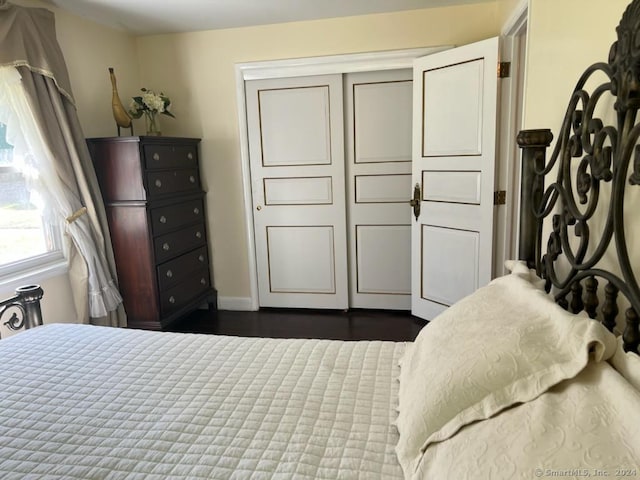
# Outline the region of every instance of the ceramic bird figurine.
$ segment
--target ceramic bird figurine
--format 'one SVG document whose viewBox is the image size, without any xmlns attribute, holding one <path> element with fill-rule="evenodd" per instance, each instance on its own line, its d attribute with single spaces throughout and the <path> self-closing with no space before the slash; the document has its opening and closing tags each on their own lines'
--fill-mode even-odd
<svg viewBox="0 0 640 480">
<path fill-rule="evenodd" d="M 117 125 L 118 136 L 120 136 L 120 128 L 130 128 L 131 135 L 133 136 L 133 127 L 132 120 L 123 105 L 119 97 L 117 89 L 116 80 L 113 67 L 108 67 L 112 88 L 112 106 L 113 116 Z"/>
</svg>

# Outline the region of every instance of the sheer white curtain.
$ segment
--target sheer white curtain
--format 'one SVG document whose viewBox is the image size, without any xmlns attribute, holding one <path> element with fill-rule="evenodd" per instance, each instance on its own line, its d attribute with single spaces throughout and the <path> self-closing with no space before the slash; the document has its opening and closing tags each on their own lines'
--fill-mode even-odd
<svg viewBox="0 0 640 480">
<path fill-rule="evenodd" d="M 49 148 L 32 110 L 18 71 L 15 67 L 4 66 L 0 68 L 0 121 L 7 126 L 7 141 L 13 145 L 18 159 L 17 168 L 38 186 L 38 190 L 59 219 L 66 219 L 63 223 L 68 240 L 65 251 L 67 258 L 74 258 L 75 248 L 84 260 L 88 281 L 88 317 L 97 318 L 105 317 L 122 303 L 122 299 L 110 274 L 102 267 L 107 263 L 103 252 L 96 250 L 91 231 L 91 227 L 85 214 L 87 209 L 80 206 L 74 195 L 61 180 L 54 166 L 56 161 Z M 74 291 L 74 295 L 83 295 L 75 305 L 82 305 L 87 293 Z M 79 320 L 86 316 L 82 312 L 78 312 Z"/>
</svg>

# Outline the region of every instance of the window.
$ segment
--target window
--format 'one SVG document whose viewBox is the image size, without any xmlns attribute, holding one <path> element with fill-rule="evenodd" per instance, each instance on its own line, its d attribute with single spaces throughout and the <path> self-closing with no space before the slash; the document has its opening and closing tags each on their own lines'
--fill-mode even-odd
<svg viewBox="0 0 640 480">
<path fill-rule="evenodd" d="M 51 216 L 33 184 L 16 166 L 23 159 L 17 158 L 13 146 L 7 142 L 6 125 L 0 123 L 0 277 L 47 263 L 62 258 L 61 250 L 60 231 L 55 222 L 48 221 Z"/>
</svg>

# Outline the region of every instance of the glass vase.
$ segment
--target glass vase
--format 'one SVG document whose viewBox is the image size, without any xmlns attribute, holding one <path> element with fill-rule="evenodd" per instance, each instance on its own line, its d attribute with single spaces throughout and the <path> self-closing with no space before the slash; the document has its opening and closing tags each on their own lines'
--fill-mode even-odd
<svg viewBox="0 0 640 480">
<path fill-rule="evenodd" d="M 160 136 L 161 132 L 159 126 L 159 117 L 157 112 L 145 112 L 146 136 Z"/>
</svg>

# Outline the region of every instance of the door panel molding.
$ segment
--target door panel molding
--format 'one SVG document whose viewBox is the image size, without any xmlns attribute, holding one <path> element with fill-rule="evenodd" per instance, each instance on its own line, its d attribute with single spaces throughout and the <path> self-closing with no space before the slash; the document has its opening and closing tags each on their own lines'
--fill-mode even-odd
<svg viewBox="0 0 640 480">
<path fill-rule="evenodd" d="M 402 295 L 407 296 L 411 294 L 410 269 L 410 246 L 411 224 L 402 225 L 355 225 L 356 238 L 357 294 Z M 380 252 L 392 253 L 392 254 L 381 257 Z M 405 248 L 397 248 L 398 244 Z"/>
<path fill-rule="evenodd" d="M 450 228 L 437 225 L 422 224 L 421 245 L 423 263 L 420 292 L 423 299 L 431 301 L 447 307 L 476 290 L 479 285 L 479 273 L 478 269 L 480 232 L 476 231 Z M 448 261 L 446 265 L 442 261 L 442 257 L 446 257 Z"/>
<path fill-rule="evenodd" d="M 445 68 L 439 67 L 423 71 L 422 76 L 422 157 L 481 156 L 483 135 L 482 128 L 483 98 L 482 94 L 485 68 L 492 68 L 485 64 L 483 57 L 449 65 Z M 430 108 L 424 107 L 428 103 Z"/>
<path fill-rule="evenodd" d="M 356 175 L 353 177 L 354 181 L 354 202 L 357 204 L 382 203 L 396 203 L 407 204 L 407 192 L 411 187 L 411 173 L 400 173 L 398 174 L 376 174 Z"/>
<path fill-rule="evenodd" d="M 352 104 L 350 109 L 355 117 L 353 132 L 354 162 L 358 164 L 365 163 L 411 162 L 411 115 L 398 115 L 401 111 L 412 112 L 412 79 L 354 83 L 350 95 Z M 389 141 L 388 131 L 394 131 L 393 142 Z"/>
<path fill-rule="evenodd" d="M 263 178 L 264 190 L 264 202 L 265 206 L 278 205 L 284 206 L 289 205 L 329 205 L 333 204 L 333 186 L 332 177 L 328 176 L 322 177 L 267 177 Z"/>
<path fill-rule="evenodd" d="M 258 89 L 258 123 L 260 131 L 262 166 L 268 167 L 323 165 L 332 164 L 331 146 L 330 99 L 329 85 L 318 84 L 297 87 L 262 89 Z M 303 122 L 307 127 L 301 130 L 296 128 Z M 288 135 L 292 130 L 296 130 L 296 135 Z"/>
<path fill-rule="evenodd" d="M 481 171 L 455 171 L 422 171 L 422 192 L 424 201 L 455 203 L 473 205 L 480 205 L 481 191 Z"/>
<path fill-rule="evenodd" d="M 332 225 L 322 226 L 287 226 L 279 225 L 266 227 L 269 288 L 271 293 L 298 294 L 336 294 L 336 263 L 334 229 Z"/>
</svg>

